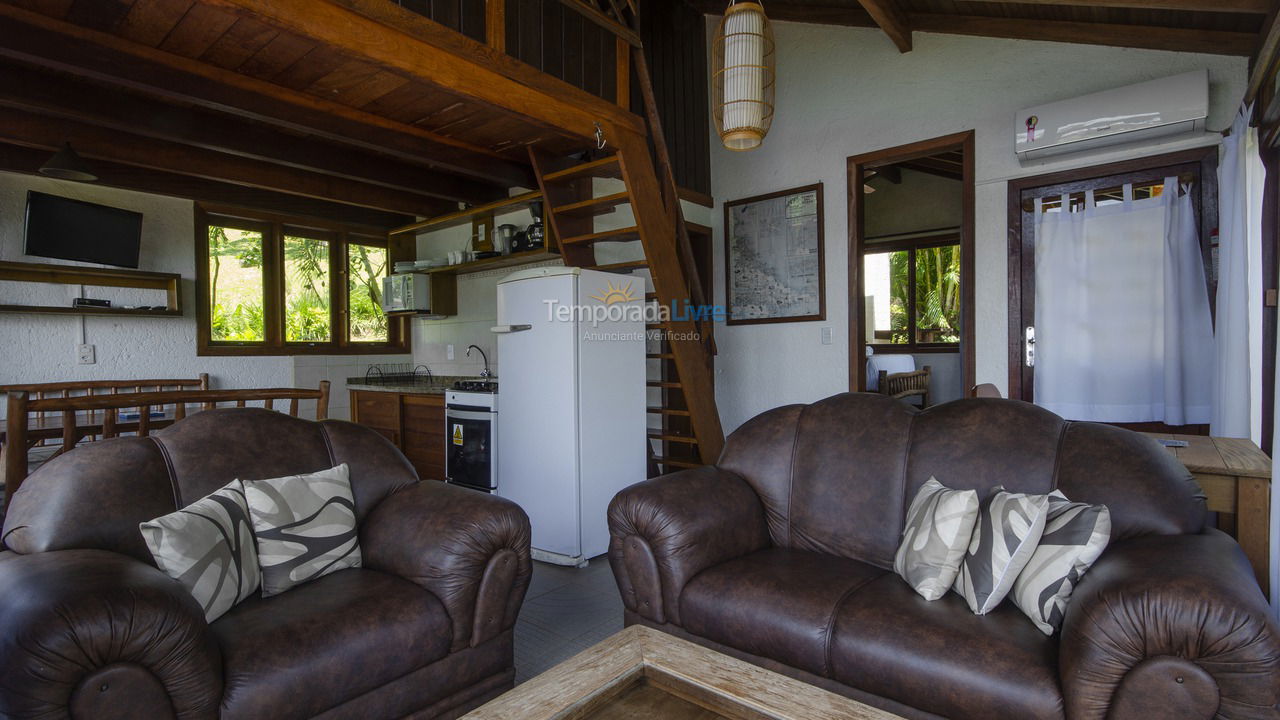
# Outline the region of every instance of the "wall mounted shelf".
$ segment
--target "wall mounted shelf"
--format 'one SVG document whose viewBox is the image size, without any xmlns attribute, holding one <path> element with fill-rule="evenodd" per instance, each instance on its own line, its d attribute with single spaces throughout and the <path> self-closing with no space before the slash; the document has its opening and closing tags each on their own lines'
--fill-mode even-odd
<svg viewBox="0 0 1280 720">
<path fill-rule="evenodd" d="M 550 260 L 559 260 L 562 256 L 558 253 L 544 249 L 538 249 L 476 260 L 457 265 L 432 268 L 419 270 L 415 272 L 433 275 L 454 275 L 467 274 L 530 264 Z"/>
<path fill-rule="evenodd" d="M 502 214 L 524 210 L 528 210 L 533 202 L 542 200 L 542 192 L 534 191 L 448 214 L 425 220 L 391 230 L 389 234 L 394 235 L 410 233 L 414 234 L 470 224 L 474 220 L 497 214 Z"/>
<path fill-rule="evenodd" d="M 0 312 L 21 313 L 163 317 L 182 317 L 180 284 L 182 275 L 174 273 L 160 273 L 121 269 L 0 261 L 0 281 L 115 287 L 166 291 L 166 307 L 160 310 L 116 307 L 75 307 L 0 304 Z"/>
</svg>

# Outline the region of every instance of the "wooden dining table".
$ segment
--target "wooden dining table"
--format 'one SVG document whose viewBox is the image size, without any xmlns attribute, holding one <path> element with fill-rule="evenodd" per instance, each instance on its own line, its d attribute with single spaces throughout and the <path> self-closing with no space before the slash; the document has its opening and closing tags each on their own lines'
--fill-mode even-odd
<svg viewBox="0 0 1280 720">
<path fill-rule="evenodd" d="M 1186 446 L 1167 448 L 1193 475 L 1205 493 L 1207 510 L 1218 513 L 1218 527 L 1235 537 L 1247 556 L 1262 589 L 1270 597 L 1272 590 L 1269 586 L 1271 459 L 1257 445 L 1247 438 L 1228 438 L 1158 433 L 1142 433 L 1152 438 L 1186 442 Z"/>
</svg>

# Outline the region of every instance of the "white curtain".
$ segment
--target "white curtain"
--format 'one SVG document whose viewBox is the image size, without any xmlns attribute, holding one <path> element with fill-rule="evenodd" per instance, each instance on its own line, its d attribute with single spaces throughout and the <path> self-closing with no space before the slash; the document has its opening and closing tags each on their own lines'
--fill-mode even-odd
<svg viewBox="0 0 1280 720">
<path fill-rule="evenodd" d="M 1161 196 L 1135 201 L 1132 186 L 1126 185 L 1122 203 L 1097 206 L 1090 191 L 1082 210 L 1070 213 L 1070 197 L 1063 196 L 1061 210 L 1046 212 L 1037 200 L 1035 328 L 1037 353 L 1034 386 L 1035 402 L 1069 419 L 1111 422 L 1163 422 L 1173 425 L 1206 423 L 1210 414 L 1210 391 L 1205 382 L 1213 363 L 1213 338 L 1204 269 L 1190 193 L 1180 193 L 1176 178 L 1166 178 Z"/>
<path fill-rule="evenodd" d="M 1219 225 L 1218 286 L 1216 300 L 1216 351 L 1212 378 L 1213 406 L 1210 433 L 1215 436 L 1260 439 L 1260 389 L 1253 375 L 1260 367 L 1261 295 L 1260 291 L 1261 193 L 1264 172 L 1258 151 L 1256 130 L 1247 126 L 1250 109 L 1241 109 L 1223 143 L 1219 169 Z"/>
</svg>

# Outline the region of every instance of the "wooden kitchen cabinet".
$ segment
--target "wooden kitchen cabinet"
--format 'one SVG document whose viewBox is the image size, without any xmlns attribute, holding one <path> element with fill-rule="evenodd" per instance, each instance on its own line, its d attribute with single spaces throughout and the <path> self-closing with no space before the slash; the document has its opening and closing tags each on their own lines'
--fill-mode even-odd
<svg viewBox="0 0 1280 720">
<path fill-rule="evenodd" d="M 440 394 L 417 394 L 377 391 L 351 390 L 352 421 L 366 426 L 380 433 L 400 449 L 413 466 L 422 480 L 444 480 L 445 444 L 444 396 Z"/>
</svg>

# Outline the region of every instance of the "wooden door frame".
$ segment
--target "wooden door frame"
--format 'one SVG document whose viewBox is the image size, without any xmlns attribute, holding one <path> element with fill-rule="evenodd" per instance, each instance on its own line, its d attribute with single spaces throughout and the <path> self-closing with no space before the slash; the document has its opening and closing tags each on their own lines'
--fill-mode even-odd
<svg viewBox="0 0 1280 720">
<path fill-rule="evenodd" d="M 1008 384 L 1006 397 L 1020 399 L 1024 398 L 1023 366 L 1023 277 L 1034 273 L 1034 254 L 1026 252 L 1022 218 L 1022 194 L 1030 189 L 1148 171 L 1169 166 L 1199 164 L 1201 172 L 1200 192 L 1213 195 L 1213 220 L 1209 218 L 1208 203 L 1205 197 L 1200 200 L 1202 243 L 1207 231 L 1217 228 L 1216 177 L 1217 149 L 1215 145 L 1128 160 L 1013 179 L 1008 182 L 1007 206 L 1008 220 Z"/>
<path fill-rule="evenodd" d="M 974 130 L 963 132 L 853 156 L 847 158 L 847 220 L 849 243 L 848 266 L 849 308 L 849 390 L 858 391 L 866 387 L 865 335 L 860 327 L 865 311 L 865 287 L 861 269 L 862 255 L 865 248 L 863 186 L 862 176 L 866 170 L 916 159 L 948 151 L 960 151 L 963 156 L 962 201 L 962 218 L 960 230 L 961 270 L 961 338 L 959 352 L 962 364 L 963 397 L 971 397 L 976 383 L 974 309 L 975 191 Z"/>
</svg>

